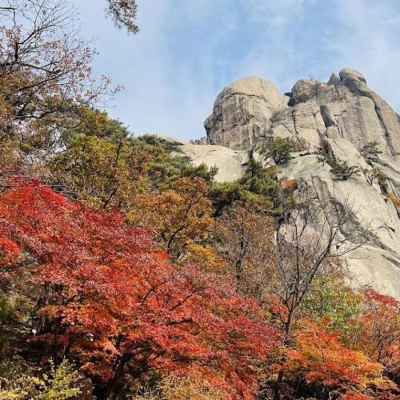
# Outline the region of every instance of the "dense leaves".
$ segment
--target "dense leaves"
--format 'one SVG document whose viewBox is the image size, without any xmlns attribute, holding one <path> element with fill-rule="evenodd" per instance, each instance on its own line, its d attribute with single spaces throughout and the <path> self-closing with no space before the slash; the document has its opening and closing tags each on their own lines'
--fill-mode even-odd
<svg viewBox="0 0 400 400">
<path fill-rule="evenodd" d="M 165 246 L 168 252 L 177 258 L 183 255 L 193 243 L 201 242 L 207 238 L 207 234 L 211 227 L 213 221 L 211 217 L 212 214 L 211 203 L 207 196 L 208 192 L 208 188 L 206 182 L 200 178 L 179 178 L 169 189 L 158 194 L 150 193 L 137 197 L 138 207 L 130 212 L 129 217 L 131 222 L 138 225 L 143 224 L 148 227 L 152 227 L 157 239 L 161 241 Z"/>
<path fill-rule="evenodd" d="M 382 364 L 371 362 L 363 353 L 350 350 L 341 344 L 339 338 L 335 334 L 326 332 L 320 326 L 308 321 L 303 321 L 303 327 L 295 336 L 296 344 L 296 348 L 288 352 L 288 363 L 285 367 L 285 374 L 293 376 L 297 379 L 303 377 L 308 384 L 315 384 L 330 388 L 365 387 L 369 384 L 375 383 L 379 383 L 382 376 Z"/>
<path fill-rule="evenodd" d="M 0 370 L 7 368 L 6 377 L 0 378 L 0 400 L 9 400 L 13 399 L 20 400 L 64 400 L 81 398 L 84 395 L 82 378 L 79 374 L 67 360 L 63 360 L 57 368 L 51 360 L 50 362 L 50 372 L 39 377 L 33 375 L 29 375 L 26 371 L 19 371 L 14 369 L 12 364 L 0 365 Z"/>
<path fill-rule="evenodd" d="M 257 388 L 256 369 L 260 362 L 266 358 L 278 339 L 277 333 L 260 319 L 260 310 L 254 302 L 240 299 L 231 288 L 212 275 L 205 275 L 193 266 L 180 271 L 172 266 L 164 253 L 154 250 L 149 235 L 145 231 L 124 226 L 120 214 L 99 214 L 70 201 L 38 183 L 20 184 L 0 198 L 1 236 L 8 262 L 3 259 L 3 268 L 19 277 L 21 268 L 30 268 L 31 284 L 40 289 L 37 314 L 39 318 L 34 321 L 36 336 L 31 338 L 31 345 L 38 348 L 42 354 L 60 354 L 72 356 L 80 362 L 82 371 L 91 376 L 97 386 L 99 395 L 104 397 L 122 389 L 136 379 L 142 379 L 153 370 L 188 375 L 194 373 L 203 375 L 230 398 L 251 398 Z M 124 375 L 128 372 L 130 377 L 127 382 Z"/>
<path fill-rule="evenodd" d="M 380 362 L 385 366 L 387 374 L 397 382 L 400 382 L 400 306 L 399 302 L 390 297 L 379 294 L 372 290 L 368 290 L 365 294 L 365 300 L 363 306 L 363 311 L 359 317 L 359 321 L 361 328 L 358 336 L 355 341 L 355 346 L 367 354 L 374 360 Z"/>
</svg>

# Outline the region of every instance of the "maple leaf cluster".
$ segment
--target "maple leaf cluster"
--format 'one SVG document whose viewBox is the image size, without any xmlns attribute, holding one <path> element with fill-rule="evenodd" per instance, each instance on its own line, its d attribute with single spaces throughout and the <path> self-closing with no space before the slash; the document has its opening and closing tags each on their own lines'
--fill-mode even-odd
<svg viewBox="0 0 400 400">
<path fill-rule="evenodd" d="M 92 378 L 101 393 L 108 395 L 129 384 L 126 377 L 134 381 L 145 380 L 153 370 L 180 376 L 201 375 L 231 399 L 252 399 L 257 389 L 257 369 L 279 342 L 279 334 L 263 321 L 261 311 L 255 302 L 239 297 L 228 283 L 222 283 L 217 276 L 205 273 L 194 267 L 178 268 L 171 263 L 165 253 L 156 249 L 148 232 L 126 226 L 120 214 L 95 212 L 56 193 L 51 189 L 36 182 L 13 182 L 12 188 L 0 196 L 0 266 L 18 279 L 22 269 L 29 270 L 29 281 L 32 292 L 40 294 L 36 304 L 33 326 L 35 334 L 29 339 L 32 349 L 37 348 L 42 356 L 68 356 L 78 361 L 82 371 Z"/>
<path fill-rule="evenodd" d="M 302 374 L 308 384 L 317 384 L 335 388 L 346 387 L 365 387 L 369 384 L 382 378 L 383 366 L 376 362 L 371 362 L 365 354 L 346 348 L 340 341 L 337 334 L 326 332 L 321 327 L 314 323 L 309 321 L 304 321 L 302 329 L 296 334 L 296 348 L 288 351 L 288 362 L 286 366 L 286 372 L 295 374 L 297 376 Z"/>
<path fill-rule="evenodd" d="M 306 318 L 297 322 L 293 335 L 293 342 L 289 344 L 285 352 L 285 362 L 281 363 L 280 370 L 285 379 L 294 387 L 301 387 L 300 391 L 311 393 L 319 398 L 324 399 L 336 393 L 341 400 L 391 400 L 399 398 L 400 394 L 398 383 L 400 361 L 399 356 L 400 323 L 399 318 L 400 305 L 397 300 L 370 290 L 349 293 L 349 288 L 345 296 L 342 290 L 342 298 L 332 303 L 336 309 L 336 314 L 324 313 L 323 318 L 318 320 L 315 314 L 313 319 Z M 331 318 L 341 316 L 339 325 Z M 357 300 L 358 306 L 353 308 L 353 300 Z M 325 291 L 325 303 L 329 296 Z M 327 302 L 325 309 L 329 310 Z"/>
</svg>

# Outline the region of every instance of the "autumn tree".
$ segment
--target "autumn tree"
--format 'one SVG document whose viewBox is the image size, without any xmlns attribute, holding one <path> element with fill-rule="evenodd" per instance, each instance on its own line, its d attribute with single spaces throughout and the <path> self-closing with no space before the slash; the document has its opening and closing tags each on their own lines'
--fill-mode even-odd
<svg viewBox="0 0 400 400">
<path fill-rule="evenodd" d="M 399 366 L 400 360 L 400 303 L 395 299 L 389 296 L 382 295 L 373 290 L 367 290 L 364 294 L 364 299 L 360 315 L 358 320 L 360 327 L 358 334 L 353 339 L 353 346 L 363 351 L 372 359 L 385 365 L 387 374 L 398 382 L 400 382 L 400 370 Z"/>
<path fill-rule="evenodd" d="M 303 381 L 303 385 L 297 385 L 301 391 L 297 395 L 307 394 L 312 395 L 317 394 L 318 398 L 329 398 L 328 394 L 335 391 L 342 392 L 361 391 L 373 386 L 385 385 L 385 381 L 382 375 L 384 367 L 379 363 L 371 361 L 366 355 L 359 351 L 353 351 L 343 345 L 336 334 L 326 332 L 323 327 L 309 321 L 302 321 L 302 328 L 298 330 L 294 336 L 295 346 L 288 351 L 287 363 L 284 367 L 286 378 L 290 380 Z"/>
<path fill-rule="evenodd" d="M 141 225 L 152 229 L 157 240 L 164 245 L 168 252 L 177 259 L 184 257 L 188 249 L 194 244 L 200 244 L 207 239 L 213 223 L 211 202 L 208 198 L 208 184 L 202 179 L 197 177 L 193 178 L 185 177 L 176 180 L 176 181 L 165 190 L 158 193 L 149 193 L 137 197 L 137 207 L 130 212 L 129 217 L 131 223 Z"/>
<path fill-rule="evenodd" d="M 336 268 L 337 261 L 340 257 L 353 251 L 363 245 L 367 239 L 367 232 L 349 226 L 352 216 L 352 210 L 347 201 L 342 204 L 325 197 L 319 190 L 317 186 L 311 185 L 305 185 L 297 194 L 295 205 L 287 209 L 284 215 L 278 219 L 276 238 L 276 265 L 278 277 L 277 286 L 274 290 L 287 310 L 283 323 L 285 332 L 289 336 L 297 312 L 310 290 L 314 279 L 324 273 Z"/>
<path fill-rule="evenodd" d="M 73 136 L 69 139 L 65 149 L 49 160 L 47 165 L 48 175 L 48 181 L 51 185 L 69 196 L 80 200 L 93 207 L 104 209 L 116 208 L 125 211 L 129 210 L 135 195 L 145 184 L 144 180 L 146 168 L 149 158 L 143 147 L 134 145 L 128 140 L 121 138 L 114 140 L 108 140 L 91 135 L 87 136 L 78 134 Z"/>
<path fill-rule="evenodd" d="M 4 0 L 0 5 L 0 15 L 2 19 L 0 25 L 0 173 L 9 175 L 26 173 L 40 175 L 46 171 L 46 160 L 63 146 L 59 138 L 65 138 L 64 130 L 67 126 L 70 130 L 77 126 L 88 115 L 82 115 L 82 110 L 96 103 L 103 94 L 112 92 L 109 80 L 106 76 L 96 83 L 91 75 L 91 63 L 94 51 L 81 40 L 76 30 L 76 14 L 71 3 L 59 0 L 14 0 Z M 131 32 L 136 33 L 138 29 L 135 23 L 137 7 L 135 0 L 106 0 L 108 13 L 119 27 L 125 27 Z"/>
<path fill-rule="evenodd" d="M 226 279 L 222 282 L 215 274 L 205 274 L 195 267 L 178 268 L 170 263 L 166 254 L 155 249 L 147 231 L 126 227 L 120 214 L 95 212 L 69 200 L 38 183 L 10 182 L 8 191 L 0 197 L 1 272 L 3 281 L 11 283 L 22 280 L 25 273 L 29 274 L 22 286 L 35 303 L 28 330 L 34 334 L 23 342 L 31 357 L 71 357 L 79 363 L 81 372 L 90 377 L 95 385 L 95 395 L 100 399 L 116 399 L 128 395 L 139 384 L 143 384 L 156 374 L 167 374 L 187 377 L 202 377 L 229 399 L 251 399 L 257 389 L 257 371 L 279 341 L 276 331 L 262 320 L 262 314 L 255 302 L 239 298 Z"/>
<path fill-rule="evenodd" d="M 275 229 L 274 222 L 270 216 L 257 212 L 252 204 L 237 202 L 235 205 L 226 210 L 221 217 L 217 219 L 216 228 L 216 233 L 217 247 L 219 252 L 224 258 L 227 264 L 232 270 L 236 278 L 238 290 L 257 299 L 260 302 L 265 301 L 265 296 L 271 289 L 271 284 L 274 279 L 274 261 L 275 250 L 274 235 Z"/>
<path fill-rule="evenodd" d="M 313 397 L 319 399 L 361 399 L 365 400 L 382 399 L 393 400 L 400 395 L 399 387 L 395 384 L 398 371 L 398 317 L 397 302 L 393 299 L 370 290 L 366 292 L 351 290 L 341 279 L 340 274 L 321 276 L 314 280 L 312 287 L 301 307 L 298 320 L 293 331 L 284 363 L 280 370 L 285 377 L 281 387 L 283 398 Z"/>
<path fill-rule="evenodd" d="M 283 306 L 277 315 L 281 320 L 286 345 L 290 345 L 292 332 L 299 310 L 311 288 L 314 279 L 336 267 L 336 261 L 342 256 L 349 253 L 362 245 L 367 239 L 367 233 L 354 227 L 349 230 L 349 223 L 352 217 L 351 207 L 348 203 L 340 204 L 326 196 L 324 196 L 317 184 L 313 185 L 304 184 L 297 193 L 295 204 L 285 210 L 287 211 L 278 220 L 276 236 L 276 267 L 277 275 L 276 286 L 273 290 L 279 304 Z M 283 378 L 283 370 L 278 377 L 274 399 L 280 399 L 279 387 Z"/>
<path fill-rule="evenodd" d="M 91 76 L 91 62 L 94 51 L 79 38 L 74 29 L 74 14 L 68 3 L 58 0 L 33 0 L 27 1 L 18 0 L 9 3 L 9 7 L 3 7 L 2 22 L 0 28 L 0 89 L 1 126 L 0 143 L 12 146 L 20 158 L 19 164 L 38 164 L 59 147 L 60 133 L 64 127 L 74 125 L 79 118 L 78 110 L 81 106 L 95 103 L 109 88 L 109 80 L 105 77 L 102 82 L 95 82 Z"/>
</svg>

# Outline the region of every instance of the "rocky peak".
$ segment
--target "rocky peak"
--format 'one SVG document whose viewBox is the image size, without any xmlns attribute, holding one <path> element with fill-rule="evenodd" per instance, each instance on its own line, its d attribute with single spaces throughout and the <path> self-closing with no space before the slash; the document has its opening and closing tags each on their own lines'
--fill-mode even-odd
<svg viewBox="0 0 400 400">
<path fill-rule="evenodd" d="M 348 68 L 344 68 L 346 69 L 342 69 L 339 73 L 340 81 L 344 83 L 345 85 L 346 81 L 355 81 L 362 82 L 366 84 L 367 84 L 367 81 L 363 74 L 355 70 Z"/>
<path fill-rule="evenodd" d="M 209 166 L 218 164 L 221 171 L 218 179 L 223 180 L 236 180 L 243 169 L 248 151 L 257 149 L 260 144 L 270 143 L 271 138 L 288 138 L 304 147 L 303 151 L 294 154 L 293 159 L 280 169 L 282 178 L 308 182 L 320 191 L 322 195 L 335 199 L 340 204 L 350 203 L 355 211 L 353 220 L 348 222 L 355 228 L 369 233 L 368 243 L 345 258 L 352 281 L 358 285 L 368 284 L 382 292 L 400 298 L 400 117 L 384 100 L 368 87 L 366 78 L 359 72 L 347 68 L 331 76 L 327 83 L 311 80 L 299 80 L 287 95 L 282 95 L 271 82 L 255 77 L 240 80 L 227 87 L 218 95 L 212 113 L 205 123 L 208 146 L 191 145 L 189 156 L 198 164 L 205 161 Z M 328 148 L 330 161 L 337 161 L 358 172 L 344 178 L 335 176 L 331 165 L 325 153 Z M 374 156 L 370 150 L 379 150 Z"/>
<path fill-rule="evenodd" d="M 213 112 L 205 122 L 208 143 L 221 145 L 229 147 L 233 149 L 247 149 L 252 147 L 256 142 L 259 137 L 265 135 L 271 127 L 271 119 L 276 113 L 285 108 L 287 101 L 279 92 L 275 85 L 269 81 L 255 77 L 250 77 L 235 82 L 224 89 L 218 96 L 214 106 Z"/>
<path fill-rule="evenodd" d="M 212 113 L 205 123 L 208 143 L 226 146 L 236 150 L 249 150 L 267 138 L 276 136 L 293 137 L 306 142 L 313 150 L 321 146 L 321 140 L 325 134 L 335 135 L 350 141 L 359 150 L 370 142 L 377 142 L 387 156 L 397 160 L 400 150 L 400 118 L 387 103 L 368 87 L 366 78 L 360 73 L 351 69 L 342 69 L 337 77 L 334 73 L 327 83 L 311 80 L 299 80 L 294 86 L 287 96 L 281 95 L 277 89 L 271 82 L 255 77 L 240 80 L 227 87 L 218 95 Z M 336 126 L 335 131 L 326 132 L 327 128 Z"/>
</svg>

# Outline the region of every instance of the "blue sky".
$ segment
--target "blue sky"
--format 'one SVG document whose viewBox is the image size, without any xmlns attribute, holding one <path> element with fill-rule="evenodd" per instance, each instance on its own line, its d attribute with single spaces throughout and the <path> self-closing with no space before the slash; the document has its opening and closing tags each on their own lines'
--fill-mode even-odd
<svg viewBox="0 0 400 400">
<path fill-rule="evenodd" d="M 365 74 L 371 87 L 384 97 L 399 112 L 400 105 L 400 0 L 138 0 L 140 33 L 134 37 L 116 29 L 110 20 L 104 18 L 105 0 L 72 0 L 80 13 L 83 38 L 90 41 L 99 52 L 94 65 L 95 74 L 109 74 L 115 84 L 124 85 L 124 90 L 105 106 L 112 116 L 122 121 L 135 133 L 156 133 L 184 139 L 197 138 L 204 135 L 203 121 L 211 111 L 216 95 L 224 86 L 237 79 L 251 75 L 257 75 L 273 81 L 283 92 L 289 90 L 298 79 L 312 78 L 326 81 L 331 73 L 350 66 Z"/>
</svg>

